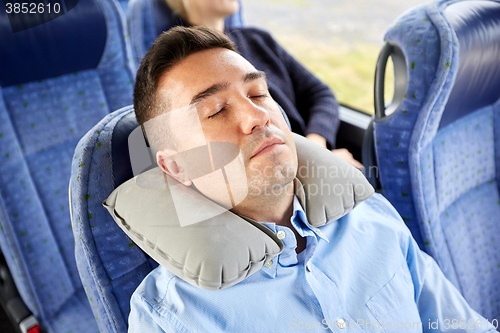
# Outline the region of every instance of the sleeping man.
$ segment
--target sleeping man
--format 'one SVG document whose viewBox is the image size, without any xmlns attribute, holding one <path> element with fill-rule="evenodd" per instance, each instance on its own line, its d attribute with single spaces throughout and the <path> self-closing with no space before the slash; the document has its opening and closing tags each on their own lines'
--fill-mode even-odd
<svg viewBox="0 0 500 333">
<path fill-rule="evenodd" d="M 475 332 L 494 331 L 488 322 L 471 308 L 453 285 L 446 279 L 434 260 L 420 250 L 397 212 L 381 195 L 374 194 L 346 215 L 318 228 L 308 220 L 316 206 L 307 204 L 299 175 L 296 143 L 278 106 L 269 95 L 265 76 L 236 52 L 230 40 L 222 34 L 203 28 L 177 27 L 161 35 L 143 59 L 137 74 L 134 96 L 136 117 L 141 125 L 170 112 L 182 110 L 166 126 L 174 144 L 162 147 L 157 133 L 147 133 L 149 142 L 157 146 L 156 160 L 162 171 L 181 186 L 190 187 L 228 208 L 235 215 L 261 225 L 283 243 L 281 253 L 262 264 L 262 268 L 235 284 L 219 290 L 205 290 L 185 281 L 161 265 L 148 275 L 132 296 L 128 332 L 288 332 L 296 330 L 323 331 L 343 331 L 352 330 L 380 332 L 395 331 L 468 331 Z M 178 153 L 199 146 L 199 140 L 211 143 L 224 142 L 239 147 L 241 167 L 245 176 L 244 181 L 228 171 L 225 177 L 242 185 L 231 187 L 228 202 L 205 180 L 193 176 L 190 158 L 175 158 Z M 189 114 L 195 115 L 203 134 L 189 127 Z M 179 115 L 187 121 L 175 122 Z"/>
</svg>

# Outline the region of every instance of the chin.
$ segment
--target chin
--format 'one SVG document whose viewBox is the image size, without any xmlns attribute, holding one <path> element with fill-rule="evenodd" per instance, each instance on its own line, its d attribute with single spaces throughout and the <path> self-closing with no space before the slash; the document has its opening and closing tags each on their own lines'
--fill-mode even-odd
<svg viewBox="0 0 500 333">
<path fill-rule="evenodd" d="M 247 175 L 249 183 L 257 187 L 263 186 L 264 184 L 273 185 L 282 185 L 286 184 L 294 179 L 297 171 L 297 161 L 291 152 L 284 152 L 284 153 L 273 155 L 268 158 L 257 160 L 253 162 L 251 161 L 247 168 Z"/>
<path fill-rule="evenodd" d="M 224 12 L 225 16 L 228 16 L 236 13 L 239 9 L 239 4 L 238 0 L 226 0 L 225 5 Z"/>
</svg>

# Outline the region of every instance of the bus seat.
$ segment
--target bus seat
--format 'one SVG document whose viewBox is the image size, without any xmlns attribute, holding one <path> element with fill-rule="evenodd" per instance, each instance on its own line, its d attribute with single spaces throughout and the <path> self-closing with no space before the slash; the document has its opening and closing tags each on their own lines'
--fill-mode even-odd
<svg viewBox="0 0 500 333">
<path fill-rule="evenodd" d="M 133 80 L 133 69 L 129 63 L 131 56 L 130 47 L 124 39 L 125 17 L 118 11 L 117 2 L 109 0 L 81 0 L 70 11 L 51 21 L 14 33 L 5 10 L 0 13 L 0 130 L 0 245 L 21 296 L 46 332 L 99 332 L 79 277 L 74 256 L 74 240 L 71 227 L 68 203 L 68 185 L 71 161 L 78 140 L 98 121 L 108 113 L 132 102 Z M 30 26 L 29 18 L 34 16 L 23 15 L 26 21 L 16 23 L 20 26 Z"/>
<path fill-rule="evenodd" d="M 172 27 L 180 24 L 178 16 L 172 12 L 165 0 L 130 0 L 128 4 L 127 17 L 127 21 L 134 58 L 135 63 L 137 67 L 147 50 L 151 47 L 158 36 L 163 32 L 168 30 Z M 239 0 L 240 8 L 238 12 L 226 18 L 225 22 L 226 28 L 233 28 L 240 27 L 244 25 L 242 14 L 242 1 Z"/>
<path fill-rule="evenodd" d="M 421 247 L 434 257 L 447 277 L 461 292 L 472 307 L 488 319 L 500 318 L 500 246 L 496 237 L 500 232 L 500 95 L 500 1 L 455 1 L 445 0 L 421 5 L 403 14 L 385 34 L 386 45 L 379 58 L 375 84 L 375 101 L 374 140 L 382 192 L 401 214 Z M 383 97 L 385 64 L 389 55 L 393 58 L 395 77 L 395 95 L 392 102 L 385 108 Z"/>
</svg>

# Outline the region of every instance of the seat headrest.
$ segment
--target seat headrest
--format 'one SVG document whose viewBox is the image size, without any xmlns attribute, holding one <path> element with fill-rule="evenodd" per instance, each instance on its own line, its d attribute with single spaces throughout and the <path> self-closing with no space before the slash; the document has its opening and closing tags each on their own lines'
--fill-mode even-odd
<svg viewBox="0 0 500 333">
<path fill-rule="evenodd" d="M 440 123 L 441 128 L 466 115 L 485 106 L 492 104 L 500 98 L 500 50 L 500 3 L 491 1 L 463 1 L 452 4 L 445 9 L 444 14 L 457 35 L 459 54 L 459 62 L 457 75 Z"/>
<path fill-rule="evenodd" d="M 107 35 L 107 29 L 105 17 L 102 8 L 98 2 L 103 0 L 66 0 L 66 13 L 63 6 L 60 7 L 60 12 L 56 14 L 52 4 L 50 15 L 45 6 L 45 14 L 7 14 L 5 10 L 0 11 L 0 87 L 35 81 L 97 67 L 104 51 Z"/>
<path fill-rule="evenodd" d="M 132 167 L 130 161 L 129 145 L 128 144 L 129 137 L 133 130 L 139 126 L 134 112 L 130 112 L 119 120 L 115 126 L 112 136 L 112 157 L 113 165 L 114 185 L 117 187 L 133 177 Z"/>
</svg>

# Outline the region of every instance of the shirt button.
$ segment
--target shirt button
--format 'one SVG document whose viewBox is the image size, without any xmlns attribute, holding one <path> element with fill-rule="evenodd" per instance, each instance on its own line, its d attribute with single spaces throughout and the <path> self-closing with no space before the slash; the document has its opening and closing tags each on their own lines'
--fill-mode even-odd
<svg viewBox="0 0 500 333">
<path fill-rule="evenodd" d="M 346 329 L 347 327 L 346 322 L 342 319 L 338 319 L 336 322 L 336 324 L 337 328 L 342 329 Z"/>
<path fill-rule="evenodd" d="M 321 230 L 317 230 L 317 234 L 320 236 L 324 235 L 323 234 Z"/>
<path fill-rule="evenodd" d="M 286 236 L 286 235 L 285 231 L 281 230 L 279 230 L 276 235 L 277 235 L 277 238 L 281 240 L 285 238 Z"/>
<path fill-rule="evenodd" d="M 273 263 L 273 261 L 272 260 L 268 261 L 265 265 L 267 267 L 271 267 Z"/>
<path fill-rule="evenodd" d="M 312 271 L 311 267 L 308 263 L 306 266 L 306 268 L 310 273 Z"/>
</svg>

